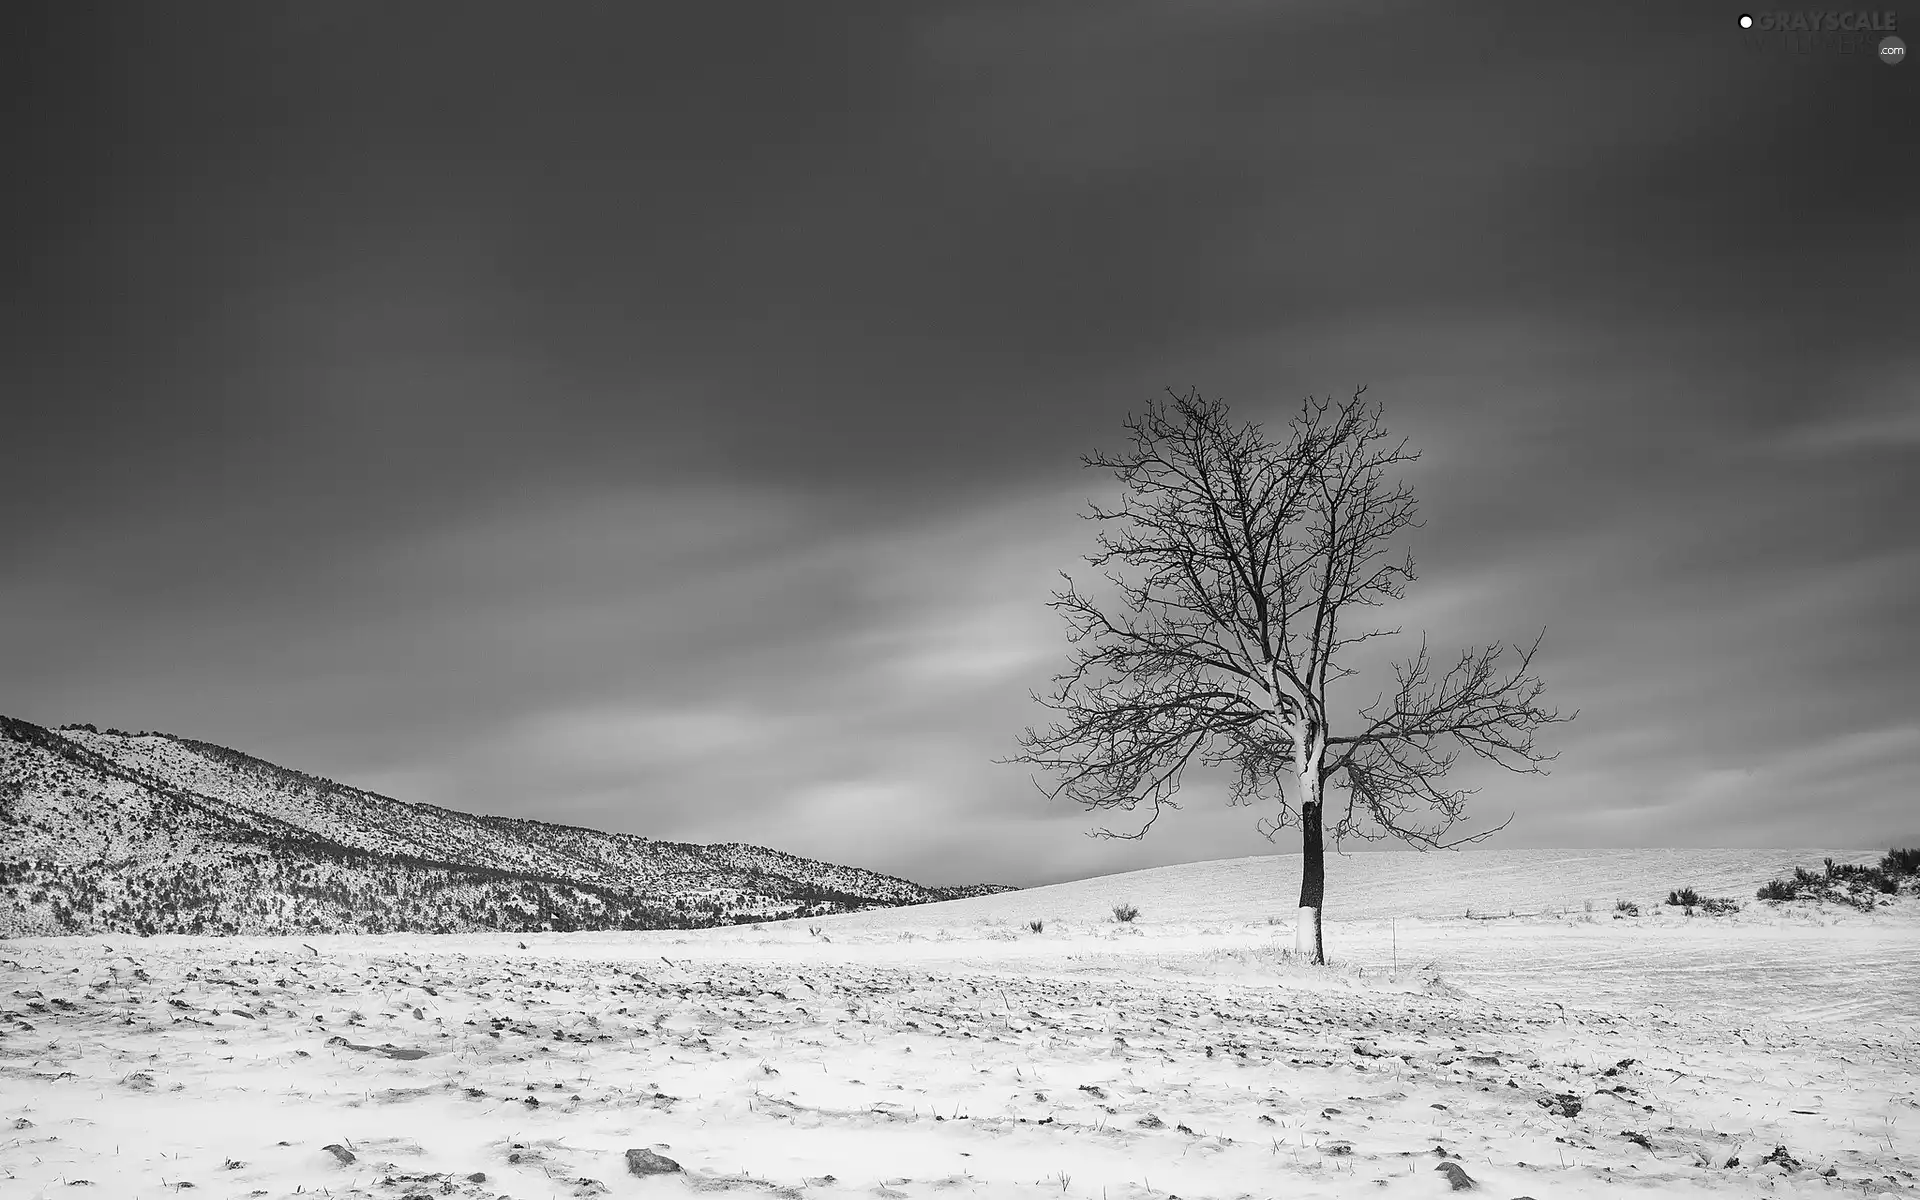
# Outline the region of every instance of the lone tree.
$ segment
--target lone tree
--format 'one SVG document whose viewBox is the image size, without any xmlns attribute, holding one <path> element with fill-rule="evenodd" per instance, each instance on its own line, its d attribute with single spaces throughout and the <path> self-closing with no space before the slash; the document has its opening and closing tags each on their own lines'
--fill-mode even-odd
<svg viewBox="0 0 1920 1200">
<path fill-rule="evenodd" d="M 1343 404 L 1309 398 L 1280 443 L 1251 423 L 1234 424 L 1224 402 L 1171 393 L 1126 422 L 1132 448 L 1120 456 L 1088 455 L 1084 465 L 1112 470 L 1125 488 L 1119 508 L 1090 505 L 1099 552 L 1086 557 L 1112 587 L 1103 599 L 1082 591 L 1069 576 L 1050 604 L 1069 625 L 1070 666 L 1038 700 L 1061 716 L 1044 731 L 1025 730 L 1016 759 L 1058 777 L 1047 797 L 1067 796 L 1090 809 L 1152 810 L 1134 833 L 1094 830 L 1097 836 L 1141 838 L 1175 798 L 1189 764 L 1236 768 L 1230 802 L 1278 804 L 1259 826 L 1270 840 L 1289 825 L 1300 829 L 1303 863 L 1297 943 L 1301 955 L 1323 964 L 1324 840 L 1397 838 L 1424 849 L 1454 847 L 1486 838 L 1507 824 L 1454 838 L 1470 789 L 1447 789 L 1443 779 L 1463 748 L 1512 771 L 1537 774 L 1551 757 L 1534 749 L 1535 731 L 1564 717 L 1538 704 L 1545 685 L 1530 669 L 1539 644 L 1470 648 L 1442 672 L 1426 650 L 1392 666 L 1395 682 L 1334 732 L 1328 685 L 1357 673 L 1341 661 L 1358 643 L 1400 632 L 1358 620 L 1361 611 L 1403 597 L 1414 561 L 1389 558 L 1396 536 L 1415 522 L 1415 499 L 1395 470 L 1419 457 L 1383 429 L 1380 406 L 1363 401 L 1364 388 Z M 1345 795 L 1330 829 L 1325 810 L 1330 784 Z"/>
</svg>

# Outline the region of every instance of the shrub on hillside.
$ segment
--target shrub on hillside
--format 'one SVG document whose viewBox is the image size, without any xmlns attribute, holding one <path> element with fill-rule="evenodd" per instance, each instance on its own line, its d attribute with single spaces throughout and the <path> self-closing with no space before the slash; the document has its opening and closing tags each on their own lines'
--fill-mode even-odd
<svg viewBox="0 0 1920 1200">
<path fill-rule="evenodd" d="M 1636 903 L 1623 899 L 1617 899 L 1614 912 L 1637 918 L 1640 914 L 1640 908 Z"/>
<path fill-rule="evenodd" d="M 1898 848 L 1889 851 L 1881 860 L 1878 868 L 1886 875 L 1896 877 L 1920 875 L 1920 848 Z"/>
<path fill-rule="evenodd" d="M 1114 918 L 1120 923 L 1131 923 L 1138 915 L 1139 910 L 1133 904 L 1124 902 L 1114 906 L 1112 910 Z"/>
<path fill-rule="evenodd" d="M 1720 915 L 1740 911 L 1740 904 L 1732 898 L 1714 897 L 1703 899 L 1701 906 L 1704 911 L 1711 915 Z"/>
<path fill-rule="evenodd" d="M 1869 888 L 1885 894 L 1895 894 L 1898 889 L 1897 879 L 1877 866 L 1861 864 L 1840 864 L 1829 858 L 1824 861 L 1826 878 L 1830 881 L 1836 880 Z"/>
<path fill-rule="evenodd" d="M 1829 857 L 1823 864 L 1824 870 L 1817 873 L 1796 866 L 1792 879 L 1776 879 L 1762 886 L 1756 894 L 1758 899 L 1775 901 L 1810 900 L 1842 903 L 1869 912 L 1876 906 L 1878 895 L 1898 894 L 1898 878 L 1884 869 L 1886 859 L 1881 866 L 1837 863 Z"/>
<path fill-rule="evenodd" d="M 1666 904 L 1672 906 L 1678 906 L 1689 909 L 1698 906 L 1702 903 L 1700 898 L 1695 889 L 1689 887 L 1670 891 Z"/>
<path fill-rule="evenodd" d="M 1045 923 L 1041 920 L 1031 920 L 1026 924 L 1030 931 L 1037 934 L 1043 932 Z"/>
</svg>

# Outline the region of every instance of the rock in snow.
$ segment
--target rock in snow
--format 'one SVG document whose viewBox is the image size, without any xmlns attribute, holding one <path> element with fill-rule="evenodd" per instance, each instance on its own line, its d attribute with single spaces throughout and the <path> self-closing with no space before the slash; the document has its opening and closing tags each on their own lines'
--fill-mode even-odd
<svg viewBox="0 0 1920 1200">
<path fill-rule="evenodd" d="M 626 1164 L 630 1173 L 637 1176 L 647 1176 L 682 1172 L 683 1168 L 675 1160 L 665 1157 L 645 1148 L 630 1148 L 625 1151 Z"/>
<path fill-rule="evenodd" d="M 1477 1184 L 1456 1162 L 1446 1161 L 1437 1165 L 1433 1170 L 1444 1174 L 1449 1182 L 1451 1190 L 1457 1191 L 1473 1189 Z"/>
</svg>

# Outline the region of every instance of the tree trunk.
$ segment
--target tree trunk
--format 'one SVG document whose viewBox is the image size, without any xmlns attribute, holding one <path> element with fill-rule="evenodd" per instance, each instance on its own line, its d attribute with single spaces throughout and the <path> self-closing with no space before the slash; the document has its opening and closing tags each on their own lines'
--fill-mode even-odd
<svg viewBox="0 0 1920 1200">
<path fill-rule="evenodd" d="M 1322 911 L 1325 887 L 1324 852 L 1322 837 L 1322 807 L 1316 791 L 1314 797 L 1301 804 L 1302 876 L 1296 937 L 1296 954 L 1313 965 L 1324 965 L 1325 961 L 1322 933 Z"/>
</svg>

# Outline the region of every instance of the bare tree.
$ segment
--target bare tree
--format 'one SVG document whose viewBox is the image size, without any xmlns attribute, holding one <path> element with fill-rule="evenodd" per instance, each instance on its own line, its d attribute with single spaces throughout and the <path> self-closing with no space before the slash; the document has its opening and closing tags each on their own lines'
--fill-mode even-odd
<svg viewBox="0 0 1920 1200">
<path fill-rule="evenodd" d="M 1044 792 L 1097 809 L 1152 810 L 1134 833 L 1095 830 L 1098 836 L 1140 838 L 1174 800 L 1189 765 L 1234 767 L 1231 801 L 1277 805 L 1260 827 L 1270 839 L 1288 825 L 1300 828 L 1303 859 L 1298 946 L 1304 956 L 1323 964 L 1324 840 L 1397 838 L 1421 848 L 1448 848 L 1484 839 L 1505 825 L 1454 837 L 1471 790 L 1446 788 L 1444 778 L 1463 748 L 1514 772 L 1539 773 L 1551 756 L 1535 751 L 1535 730 L 1564 718 L 1538 704 L 1544 685 L 1531 669 L 1538 644 L 1470 649 L 1442 671 L 1425 649 L 1392 667 L 1396 680 L 1336 735 L 1327 698 L 1329 685 L 1357 672 L 1341 660 L 1361 642 L 1399 632 L 1359 620 L 1365 610 L 1402 597 L 1414 574 L 1412 558 L 1390 558 L 1398 534 L 1416 523 L 1414 494 L 1395 470 L 1419 457 L 1385 433 L 1380 406 L 1363 401 L 1363 389 L 1343 404 L 1309 398 L 1280 443 L 1252 423 L 1234 424 L 1223 402 L 1172 393 L 1126 423 L 1132 447 L 1116 457 L 1088 455 L 1084 465 L 1112 470 L 1125 488 L 1118 508 L 1090 505 L 1099 552 L 1087 557 L 1113 588 L 1104 602 L 1067 580 L 1050 604 L 1068 624 L 1069 667 L 1039 701 L 1060 715 L 1045 731 L 1025 730 L 1016 759 L 1058 777 Z M 1346 797 L 1330 827 L 1325 808 L 1330 784 Z"/>
</svg>

